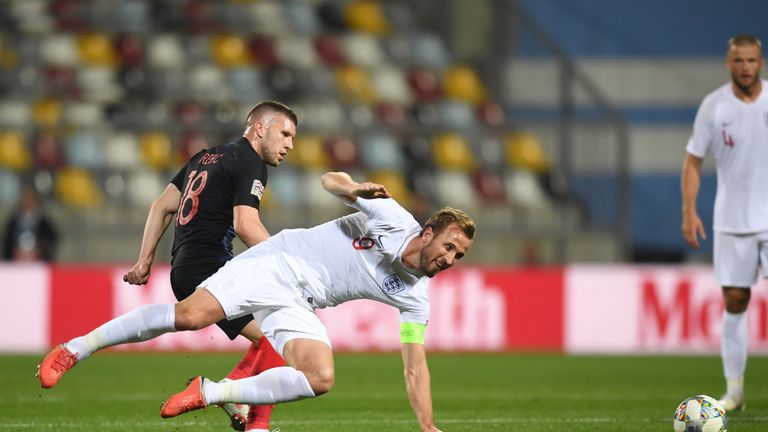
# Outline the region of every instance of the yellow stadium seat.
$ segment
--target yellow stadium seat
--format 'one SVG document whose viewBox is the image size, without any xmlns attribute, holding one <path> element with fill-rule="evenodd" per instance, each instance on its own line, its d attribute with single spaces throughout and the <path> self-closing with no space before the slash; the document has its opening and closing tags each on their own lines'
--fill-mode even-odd
<svg viewBox="0 0 768 432">
<path fill-rule="evenodd" d="M 17 53 L 12 49 L 11 44 L 6 41 L 0 36 L 0 68 L 7 69 L 11 69 L 15 67 L 18 63 L 19 59 Z"/>
<path fill-rule="evenodd" d="M 62 114 L 62 108 L 61 103 L 58 99 L 48 98 L 35 102 L 32 109 L 32 115 L 34 122 L 41 126 L 51 127 L 59 124 Z"/>
<path fill-rule="evenodd" d="M 19 171 L 28 169 L 31 164 L 31 156 L 24 143 L 23 137 L 21 133 L 17 131 L 4 131 L 0 133 L 0 167 L 5 167 L 14 170 Z"/>
<path fill-rule="evenodd" d="M 354 30 L 380 35 L 389 33 L 391 26 L 384 14 L 379 1 L 371 0 L 356 0 L 347 5 L 345 12 L 345 19 L 348 25 Z"/>
<path fill-rule="evenodd" d="M 474 158 L 465 139 L 460 134 L 446 132 L 438 134 L 433 138 L 432 145 L 432 155 L 436 165 L 440 168 L 468 171 L 474 168 L 475 164 Z"/>
<path fill-rule="evenodd" d="M 117 56 L 110 38 L 106 34 L 92 33 L 88 33 L 79 36 L 77 42 L 78 49 L 81 61 L 86 64 L 90 65 L 107 66 L 115 66 L 117 62 Z"/>
<path fill-rule="evenodd" d="M 505 137 L 505 151 L 507 162 L 510 166 L 518 168 L 530 170 L 536 172 L 546 172 L 550 167 L 550 162 L 547 157 L 538 140 L 534 135 L 526 132 L 516 132 L 510 134 Z"/>
<path fill-rule="evenodd" d="M 168 168 L 174 165 L 174 154 L 170 139 L 165 133 L 157 131 L 150 131 L 142 135 L 139 140 L 142 158 L 145 164 L 151 167 L 159 170 Z"/>
<path fill-rule="evenodd" d="M 231 35 L 214 36 L 210 41 L 210 55 L 219 66 L 226 68 L 231 68 L 245 66 L 251 64 L 251 57 L 247 45 L 243 39 L 239 37 Z"/>
<path fill-rule="evenodd" d="M 58 199 L 67 205 L 80 208 L 91 208 L 100 205 L 103 201 L 103 197 L 101 192 L 96 185 L 94 179 L 89 171 L 79 168 L 70 168 L 61 169 L 57 176 L 55 189 Z"/>
<path fill-rule="evenodd" d="M 340 96 L 344 102 L 373 104 L 377 98 L 374 88 L 366 71 L 361 68 L 353 66 L 342 66 L 335 71 L 336 81 Z"/>
<path fill-rule="evenodd" d="M 290 165 L 306 169 L 325 169 L 329 167 L 328 157 L 324 146 L 323 141 L 320 137 L 313 135 L 299 135 L 294 140 L 294 148 L 287 156 L 286 160 Z"/>
<path fill-rule="evenodd" d="M 486 100 L 486 91 L 480 79 L 477 74 L 471 67 L 465 66 L 457 66 L 446 69 L 443 74 L 442 84 L 443 92 L 446 98 L 458 100 L 474 104 L 478 104 Z"/>
<path fill-rule="evenodd" d="M 373 171 L 368 174 L 368 181 L 381 184 L 385 186 L 395 200 L 399 202 L 402 206 L 408 207 L 412 197 L 412 193 L 408 187 L 405 179 L 400 172 L 392 170 L 376 170 L 378 171 Z"/>
</svg>

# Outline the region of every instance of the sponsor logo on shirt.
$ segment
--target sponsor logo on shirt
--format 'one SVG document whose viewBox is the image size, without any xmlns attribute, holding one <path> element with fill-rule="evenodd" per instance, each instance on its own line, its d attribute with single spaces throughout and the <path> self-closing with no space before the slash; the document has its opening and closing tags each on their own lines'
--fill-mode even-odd
<svg viewBox="0 0 768 432">
<path fill-rule="evenodd" d="M 392 274 L 385 279 L 383 285 L 384 290 L 386 294 L 390 295 L 394 295 L 401 292 L 405 290 L 405 285 L 400 278 L 398 274 Z"/>
<path fill-rule="evenodd" d="M 256 196 L 259 200 L 261 199 L 264 191 L 264 187 L 260 180 L 256 179 L 258 180 L 254 180 L 251 190 L 251 195 L 252 195 Z"/>
<path fill-rule="evenodd" d="M 371 238 L 373 237 L 364 236 L 356 238 L 352 241 L 352 245 L 355 250 L 367 250 L 377 246 L 379 250 L 383 249 L 381 242 L 382 235 L 378 235 L 378 239 Z"/>
</svg>

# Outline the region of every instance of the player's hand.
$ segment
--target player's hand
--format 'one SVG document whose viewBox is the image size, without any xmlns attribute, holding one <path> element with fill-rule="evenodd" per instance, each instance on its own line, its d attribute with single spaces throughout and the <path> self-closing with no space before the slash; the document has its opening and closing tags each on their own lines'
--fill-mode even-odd
<svg viewBox="0 0 768 432">
<path fill-rule="evenodd" d="M 692 247 L 696 249 L 700 247 L 699 237 L 704 240 L 707 239 L 705 230 L 701 220 L 696 214 L 683 215 L 682 233 L 684 240 Z"/>
<path fill-rule="evenodd" d="M 390 198 L 391 196 L 386 187 L 380 184 L 375 183 L 371 182 L 366 182 L 362 183 L 359 183 L 355 188 L 353 192 L 354 195 L 365 199 Z"/>
<path fill-rule="evenodd" d="M 134 285 L 143 285 L 147 283 L 150 274 L 151 264 L 141 261 L 143 262 L 138 262 L 132 267 L 130 271 L 123 276 L 123 280 L 128 283 Z"/>
</svg>

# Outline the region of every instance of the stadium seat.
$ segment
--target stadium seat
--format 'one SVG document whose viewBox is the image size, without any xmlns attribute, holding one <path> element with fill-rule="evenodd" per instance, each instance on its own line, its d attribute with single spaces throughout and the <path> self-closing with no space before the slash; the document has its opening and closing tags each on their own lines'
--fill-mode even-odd
<svg viewBox="0 0 768 432">
<path fill-rule="evenodd" d="M 364 167 L 369 170 L 401 170 L 404 165 L 403 153 L 400 144 L 396 138 L 383 130 L 360 135 L 358 147 Z"/>
<path fill-rule="evenodd" d="M 21 181 L 18 175 L 12 171 L 0 168 L 0 205 L 4 208 L 8 209 L 13 208 L 18 204 L 21 188 Z"/>
<path fill-rule="evenodd" d="M 481 133 L 470 140 L 473 154 L 477 156 L 478 161 L 482 167 L 491 168 L 498 170 L 508 167 L 505 157 L 505 152 L 503 142 L 499 136 L 491 134 L 485 134 Z"/>
<path fill-rule="evenodd" d="M 143 162 L 148 166 L 157 170 L 163 170 L 172 166 L 174 162 L 172 145 L 168 135 L 160 131 L 150 131 L 141 135 L 139 139 L 139 145 Z"/>
<path fill-rule="evenodd" d="M 0 134 L 0 167 L 18 171 L 26 170 L 30 168 L 32 163 L 32 158 L 25 144 L 23 134 L 19 131 L 2 131 Z"/>
<path fill-rule="evenodd" d="M 391 128 L 396 129 L 406 126 L 407 120 L 407 115 L 404 106 L 396 103 L 386 102 L 382 102 L 375 107 L 375 113 L 380 122 Z"/>
<path fill-rule="evenodd" d="M 106 34 L 100 33 L 87 33 L 79 36 L 77 42 L 80 61 L 84 64 L 94 66 L 99 66 L 114 67 L 117 63 L 118 58 L 114 50 L 112 40 Z"/>
<path fill-rule="evenodd" d="M 352 125 L 359 130 L 365 130 L 374 126 L 376 119 L 373 111 L 369 105 L 358 103 L 346 105 L 346 116 L 350 125 Z"/>
<path fill-rule="evenodd" d="M 443 72 L 442 81 L 442 89 L 446 98 L 462 101 L 472 104 L 478 104 L 486 100 L 486 91 L 480 79 L 475 71 L 470 66 L 455 66 L 447 69 Z"/>
<path fill-rule="evenodd" d="M 178 140 L 179 144 L 179 158 L 182 163 L 186 163 L 189 159 L 200 151 L 212 147 L 205 134 L 199 131 L 192 130 L 183 132 Z"/>
<path fill-rule="evenodd" d="M 70 101 L 65 106 L 63 110 L 63 122 L 68 125 L 78 127 L 94 127 L 102 125 L 104 118 L 101 104 L 90 102 L 82 102 Z"/>
<path fill-rule="evenodd" d="M 77 74 L 75 69 L 71 67 L 59 66 L 46 66 L 43 70 L 48 94 L 63 97 L 70 97 L 79 93 L 79 89 L 76 78 Z"/>
<path fill-rule="evenodd" d="M 205 114 L 205 107 L 200 103 L 194 100 L 184 100 L 176 104 L 173 110 L 175 118 L 177 118 L 182 125 L 191 126 L 199 125 L 203 121 Z"/>
<path fill-rule="evenodd" d="M 338 36 L 331 34 L 319 34 L 314 41 L 314 45 L 319 58 L 326 66 L 337 66 L 346 63 L 346 58 L 342 50 Z"/>
<path fill-rule="evenodd" d="M 444 170 L 435 172 L 435 195 L 440 206 L 450 206 L 465 209 L 471 209 L 476 207 L 479 201 L 472 185 L 470 175 L 464 172 L 453 170 Z"/>
<path fill-rule="evenodd" d="M 351 66 L 343 66 L 338 68 L 335 73 L 336 81 L 340 97 L 343 101 L 351 103 L 358 102 L 370 104 L 375 102 L 377 96 L 366 71 L 361 68 L 349 65 Z"/>
<path fill-rule="evenodd" d="M 65 137 L 64 142 L 65 153 L 68 164 L 77 167 L 92 169 L 98 169 L 104 166 L 104 149 L 101 136 L 96 130 L 83 129 Z"/>
<path fill-rule="evenodd" d="M 389 32 L 391 27 L 382 9 L 379 1 L 371 0 L 354 0 L 347 4 L 344 12 L 346 21 L 349 27 L 355 31 L 369 33 L 380 36 Z"/>
<path fill-rule="evenodd" d="M 282 2 L 284 13 L 292 33 L 296 33 L 301 35 L 308 36 L 317 34 L 320 30 L 321 24 L 314 10 L 314 5 L 309 2 L 301 1 L 292 1 L 288 2 Z"/>
<path fill-rule="evenodd" d="M 513 170 L 505 172 L 504 181 L 504 185 L 509 201 L 519 206 L 527 208 L 540 208 L 547 203 L 547 197 L 541 186 L 535 173 L 527 170 Z"/>
<path fill-rule="evenodd" d="M 296 169 L 288 167 L 280 168 L 279 175 L 270 176 L 266 190 L 270 191 L 270 203 L 275 206 L 287 209 L 301 209 L 305 202 L 303 178 Z"/>
<path fill-rule="evenodd" d="M 105 167 L 111 170 L 129 170 L 141 165 L 141 157 L 139 153 L 139 146 L 137 138 L 134 134 L 127 132 L 118 132 L 109 134 L 105 138 L 104 148 L 105 160 Z"/>
<path fill-rule="evenodd" d="M 30 123 L 30 118 L 34 115 L 30 106 L 27 102 L 19 100 L 0 100 L 0 127 L 16 127 L 20 128 L 27 127 Z"/>
<path fill-rule="evenodd" d="M 436 70 L 444 69 L 448 64 L 449 60 L 449 56 L 440 38 L 437 34 L 424 32 L 411 35 L 408 39 L 412 46 L 412 63 L 415 65 Z"/>
<path fill-rule="evenodd" d="M 370 35 L 355 33 L 350 33 L 341 37 L 341 46 L 345 57 L 350 64 L 372 69 L 379 67 L 384 63 L 384 54 L 382 50 L 378 39 Z"/>
<path fill-rule="evenodd" d="M 53 0 L 48 6 L 48 13 L 55 23 L 55 28 L 60 31 L 73 32 L 79 31 L 86 27 L 87 22 L 86 17 L 86 11 L 83 3 L 76 0 Z"/>
<path fill-rule="evenodd" d="M 189 81 L 189 85 L 192 98 L 202 102 L 208 102 L 228 100 L 232 97 L 231 90 L 226 83 L 224 71 L 221 69 L 211 64 L 201 64 L 193 67 L 188 71 Z"/>
<path fill-rule="evenodd" d="M 75 39 L 72 35 L 58 33 L 44 36 L 41 41 L 40 50 L 41 60 L 43 64 L 47 65 L 65 67 L 77 67 L 79 56 Z"/>
<path fill-rule="evenodd" d="M 242 5 L 241 13 L 246 20 L 250 25 L 250 30 L 256 29 L 259 33 L 273 36 L 284 35 L 289 24 L 286 19 L 283 9 L 283 2 L 277 1 L 257 1 L 251 3 Z"/>
<path fill-rule="evenodd" d="M 278 57 L 275 51 L 273 39 L 267 36 L 257 35 L 252 37 L 248 40 L 247 44 L 251 59 L 256 63 L 263 68 L 269 68 L 279 64 Z"/>
<path fill-rule="evenodd" d="M 339 2 L 329 1 L 327 2 L 321 2 L 317 7 L 317 15 L 324 28 L 329 32 L 345 32 L 349 29 L 345 17 L 344 6 Z"/>
<path fill-rule="evenodd" d="M 441 127 L 453 130 L 466 130 L 471 128 L 476 125 L 475 111 L 471 105 L 458 101 L 444 100 L 436 103 Z"/>
<path fill-rule="evenodd" d="M 484 204 L 503 204 L 506 200 L 506 195 L 503 178 L 498 172 L 491 170 L 479 170 L 472 175 L 472 181 L 476 192 Z"/>
<path fill-rule="evenodd" d="M 32 117 L 36 125 L 43 127 L 53 127 L 60 124 L 62 113 L 62 108 L 61 103 L 58 99 L 52 98 L 46 98 L 33 103 L 32 110 Z"/>
<path fill-rule="evenodd" d="M 220 68 L 232 68 L 241 67 L 251 64 L 251 59 L 247 44 L 243 39 L 235 35 L 217 35 L 210 38 L 210 56 Z"/>
<path fill-rule="evenodd" d="M 35 136 L 32 147 L 33 151 L 33 158 L 35 167 L 44 169 L 53 170 L 60 168 L 64 163 L 64 156 L 58 138 L 55 134 L 48 130 L 43 129 L 38 131 Z"/>
<path fill-rule="evenodd" d="M 299 167 L 308 170 L 325 170 L 328 166 L 328 161 L 323 142 L 321 137 L 313 135 L 298 135 L 294 140 L 294 150 L 287 156 L 286 161 L 292 166 Z"/>
<path fill-rule="evenodd" d="M 216 2 L 210 2 L 206 0 L 188 0 L 182 4 L 181 8 L 186 29 L 194 33 L 206 34 L 219 30 L 220 26 L 217 20 L 216 7 Z"/>
<path fill-rule="evenodd" d="M 320 65 L 314 45 L 314 40 L 309 37 L 299 36 L 292 36 L 290 37 L 282 37 L 275 40 L 275 50 L 279 63 L 293 68 L 302 69 L 313 68 Z"/>
<path fill-rule="evenodd" d="M 71 207 L 80 208 L 92 208 L 100 205 L 103 201 L 103 197 L 90 172 L 82 168 L 68 167 L 58 171 L 55 182 L 55 190 L 57 198 L 63 203 Z"/>
<path fill-rule="evenodd" d="M 186 64 L 185 55 L 181 42 L 178 37 L 173 34 L 157 34 L 149 38 L 147 45 L 147 50 L 148 64 L 153 67 L 162 70 L 182 67 Z"/>
<path fill-rule="evenodd" d="M 410 88 L 404 75 L 403 71 L 399 68 L 392 66 L 384 66 L 373 69 L 372 74 L 372 84 L 381 101 L 395 103 L 403 105 L 409 105 L 413 99 Z"/>
<path fill-rule="evenodd" d="M 385 186 L 394 199 L 404 206 L 408 207 L 412 198 L 412 194 L 402 173 L 397 170 L 377 170 L 373 171 L 368 171 L 367 180 L 372 182 L 381 184 Z"/>
<path fill-rule="evenodd" d="M 492 101 L 486 101 L 477 106 L 477 117 L 487 126 L 494 128 L 500 127 L 504 125 L 506 121 L 506 115 L 501 105 Z"/>
<path fill-rule="evenodd" d="M 149 16 L 151 6 L 148 2 L 140 1 L 121 1 L 116 4 L 115 22 L 116 26 L 115 30 L 126 33 L 137 34 L 145 34 L 151 31 L 151 24 Z"/>
<path fill-rule="evenodd" d="M 328 156 L 329 164 L 332 169 L 339 169 L 343 170 L 359 168 L 360 164 L 358 149 L 354 142 L 350 137 L 343 135 L 335 135 L 327 138 L 324 143 Z"/>
<path fill-rule="evenodd" d="M 144 207 L 148 207 L 156 197 L 160 195 L 166 187 L 167 181 L 164 176 L 157 172 L 143 169 L 139 169 L 132 172 L 127 178 L 127 189 L 129 197 L 132 203 Z"/>
<path fill-rule="evenodd" d="M 434 136 L 432 142 L 432 153 L 435 164 L 438 168 L 452 170 L 469 171 L 475 167 L 474 157 L 471 152 L 463 136 L 456 133 L 443 132 Z"/>
<path fill-rule="evenodd" d="M 409 71 L 407 77 L 407 81 L 414 95 L 419 99 L 423 101 L 434 101 L 440 98 L 442 93 L 441 91 L 439 79 L 435 73 L 428 69 L 420 68 L 414 68 Z"/>
<path fill-rule="evenodd" d="M 103 103 L 121 100 L 125 90 L 119 86 L 117 82 L 115 69 L 101 66 L 87 66 L 79 69 L 77 73 L 77 82 L 82 91 L 81 94 L 84 100 Z"/>
<path fill-rule="evenodd" d="M 549 169 L 550 165 L 548 158 L 537 139 L 534 135 L 526 132 L 515 132 L 505 136 L 505 151 L 507 163 L 511 166 L 516 168 L 540 173 L 545 172 Z"/>
<path fill-rule="evenodd" d="M 389 61 L 401 67 L 408 67 L 414 64 L 413 57 L 413 47 L 409 39 L 409 34 L 398 34 L 397 33 L 381 39 L 382 47 Z"/>
</svg>

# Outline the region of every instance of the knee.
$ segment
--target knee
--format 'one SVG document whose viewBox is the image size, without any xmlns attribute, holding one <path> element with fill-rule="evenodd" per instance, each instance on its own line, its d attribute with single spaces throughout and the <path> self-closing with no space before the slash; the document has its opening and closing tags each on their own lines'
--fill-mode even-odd
<svg viewBox="0 0 768 432">
<path fill-rule="evenodd" d="M 310 375 L 307 376 L 309 383 L 316 397 L 329 392 L 333 386 L 335 378 L 333 368 L 325 369 L 316 371 Z"/>
<path fill-rule="evenodd" d="M 746 311 L 750 301 L 751 293 L 750 289 L 732 288 L 726 288 L 723 290 L 724 298 L 724 305 L 727 312 L 735 314 L 742 313 Z"/>
<path fill-rule="evenodd" d="M 209 324 L 202 322 L 201 316 L 193 310 L 180 303 L 177 303 L 175 309 L 175 319 L 174 323 L 176 330 L 185 331 L 197 330 L 205 327 Z"/>
</svg>

